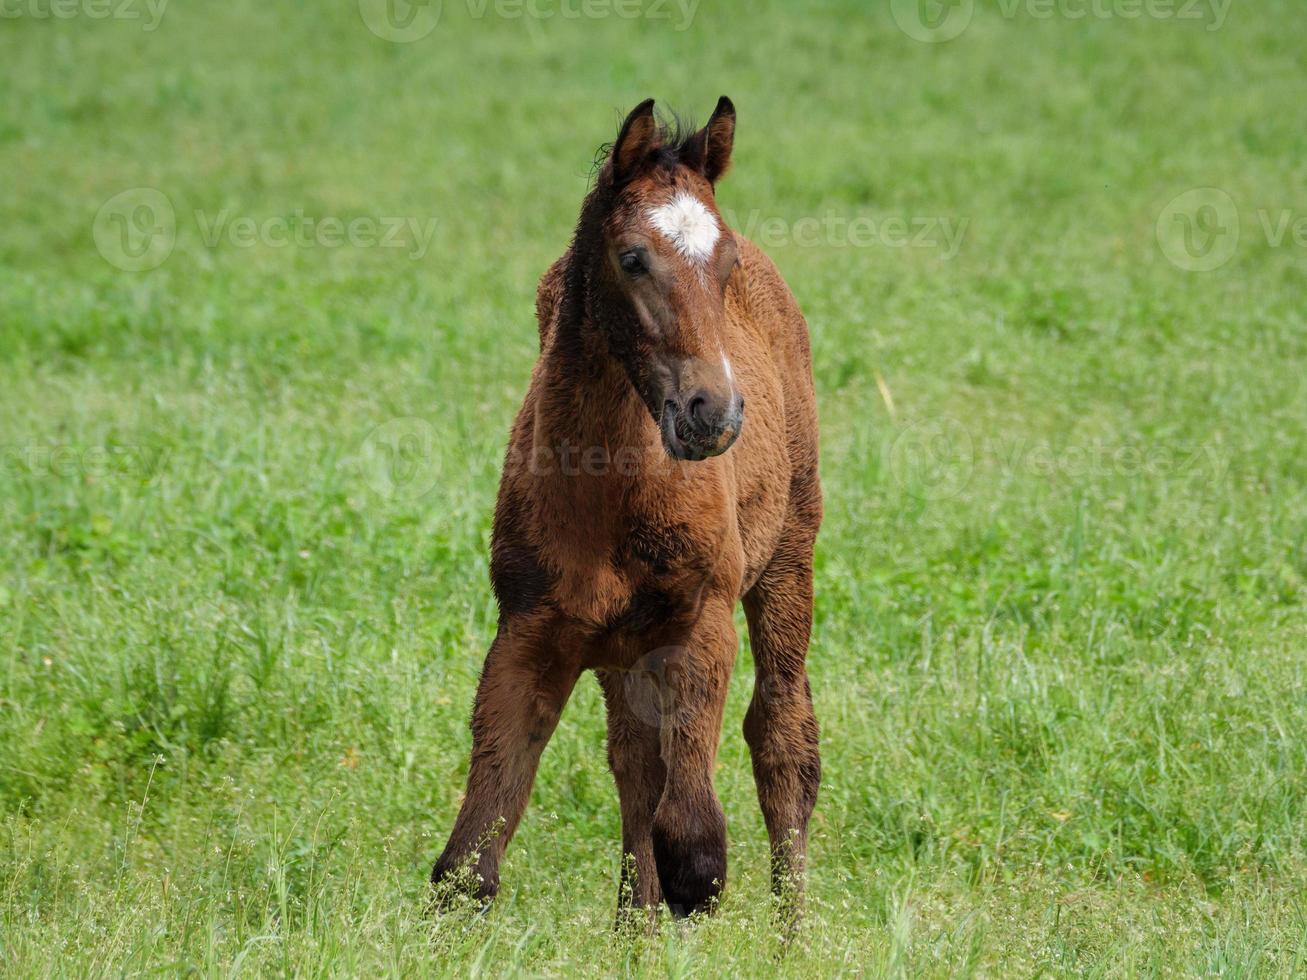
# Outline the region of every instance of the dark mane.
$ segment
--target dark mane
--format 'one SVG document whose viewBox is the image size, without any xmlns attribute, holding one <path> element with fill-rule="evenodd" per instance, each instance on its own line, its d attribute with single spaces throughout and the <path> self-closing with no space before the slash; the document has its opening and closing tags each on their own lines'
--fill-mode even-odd
<svg viewBox="0 0 1307 980">
<path fill-rule="evenodd" d="M 669 117 L 659 114 L 657 129 L 657 145 L 651 155 L 651 161 L 654 165 L 670 169 L 686 161 L 687 155 L 692 152 L 692 143 L 699 129 L 692 118 L 672 111 Z M 592 178 L 596 175 L 608 159 L 615 144 L 615 139 L 599 146 L 595 153 L 591 170 Z"/>
</svg>

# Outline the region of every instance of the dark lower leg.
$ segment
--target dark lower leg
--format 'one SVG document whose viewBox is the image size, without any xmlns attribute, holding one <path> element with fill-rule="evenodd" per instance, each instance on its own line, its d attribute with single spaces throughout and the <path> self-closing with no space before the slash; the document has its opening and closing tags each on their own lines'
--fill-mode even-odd
<svg viewBox="0 0 1307 980">
<path fill-rule="evenodd" d="M 654 816 L 651 836 L 654 858 L 663 895 L 674 915 L 681 916 L 712 909 L 726 882 L 726 832 L 724 815 L 712 784 L 725 697 L 736 646 L 730 602 L 706 603 L 688 642 L 667 665 L 660 731 L 661 753 L 667 767 L 666 784 Z"/>
</svg>

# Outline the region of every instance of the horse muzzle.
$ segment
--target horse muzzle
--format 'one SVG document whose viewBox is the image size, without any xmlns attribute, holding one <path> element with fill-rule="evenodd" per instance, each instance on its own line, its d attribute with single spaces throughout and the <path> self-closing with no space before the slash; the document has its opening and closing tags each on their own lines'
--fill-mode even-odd
<svg viewBox="0 0 1307 980">
<path fill-rule="evenodd" d="M 700 390 L 685 398 L 673 397 L 665 400 L 659 423 L 664 447 L 677 460 L 698 461 L 723 454 L 733 445 L 742 430 L 744 414 L 744 400 L 738 393 L 732 390 L 725 397 L 715 396 L 711 392 Z"/>
</svg>

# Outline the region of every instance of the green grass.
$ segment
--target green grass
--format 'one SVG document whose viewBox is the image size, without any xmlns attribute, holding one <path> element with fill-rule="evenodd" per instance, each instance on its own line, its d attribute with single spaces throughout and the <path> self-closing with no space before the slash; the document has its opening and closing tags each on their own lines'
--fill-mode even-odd
<svg viewBox="0 0 1307 980">
<path fill-rule="evenodd" d="M 512 19 L 452 0 L 429 37 L 393 45 L 368 32 L 356 6 L 178 2 L 149 33 L 135 20 L 21 16 L 0 21 L 0 973 L 18 976 L 151 973 L 731 975 L 1302 974 L 1307 968 L 1307 250 L 1263 231 L 1262 217 L 1307 206 L 1307 133 L 1300 123 L 1307 13 L 1296 0 L 1235 3 L 1222 21 L 1064 15 L 980 0 L 965 32 L 944 44 L 913 41 L 884 7 L 847 0 L 757 5 L 703 0 L 687 30 L 652 18 Z M 811 911 L 797 945 L 780 958 L 767 898 L 765 837 L 739 728 L 753 679 L 746 642 L 733 683 L 716 782 L 730 823 L 730 887 L 718 918 L 633 943 L 611 935 L 619 827 L 596 684 L 583 682 L 545 756 L 530 810 L 505 862 L 500 902 L 486 917 L 423 918 L 426 874 L 452 822 L 465 776 L 470 696 L 495 620 L 485 557 L 499 458 L 535 353 L 534 282 L 567 242 L 595 149 L 643 96 L 705 114 L 723 91 L 740 107 L 734 166 L 719 201 L 740 227 L 772 221 L 770 249 L 810 320 L 822 424 L 827 517 L 820 542 L 812 671 L 826 775 L 813 825 Z M 222 213 L 260 223 L 280 217 L 436 219 L 427 250 L 205 239 Z M 157 269 L 123 272 L 96 250 L 95 215 L 119 192 L 147 186 L 165 194 L 176 214 L 175 248 Z M 1177 268 L 1158 243 L 1158 218 L 1176 195 L 1216 186 L 1235 203 L 1241 235 L 1232 258 L 1210 273 Z M 800 219 L 966 223 L 958 250 L 793 234 Z M 427 440 L 414 472 L 386 469 L 385 446 L 403 431 Z"/>
</svg>

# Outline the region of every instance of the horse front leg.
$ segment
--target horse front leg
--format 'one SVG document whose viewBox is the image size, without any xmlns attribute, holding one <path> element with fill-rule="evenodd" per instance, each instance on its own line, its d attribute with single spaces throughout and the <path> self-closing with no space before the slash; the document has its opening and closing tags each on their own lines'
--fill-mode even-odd
<svg viewBox="0 0 1307 980">
<path fill-rule="evenodd" d="M 607 709 L 607 737 L 609 762 L 618 788 L 622 822 L 622 848 L 618 908 L 618 925 L 624 924 L 627 910 L 644 909 L 651 917 L 662 900 L 652 846 L 652 823 L 665 783 L 665 767 L 661 756 L 659 734 L 659 706 L 648 697 L 643 673 L 635 672 L 597 671 Z"/>
<path fill-rule="evenodd" d="M 538 632 L 502 623 L 483 666 L 471 720 L 473 741 L 466 793 L 448 843 L 434 867 L 431 880 L 437 888 L 436 905 L 447 903 L 451 892 L 465 892 L 487 903 L 499 889 L 499 863 L 527 805 L 541 753 L 553 732 L 579 674 L 579 666 L 565 661 L 539 640 Z"/>
<path fill-rule="evenodd" d="M 659 745 L 666 772 L 662 793 L 654 813 L 651 832 L 653 854 L 662 893 L 674 915 L 680 917 L 712 909 L 726 881 L 726 831 L 724 814 L 714 789 L 713 778 L 727 688 L 736 650 L 736 636 L 732 616 L 732 601 L 723 597 L 708 599 L 684 644 L 661 649 L 657 669 L 661 698 Z"/>
</svg>

